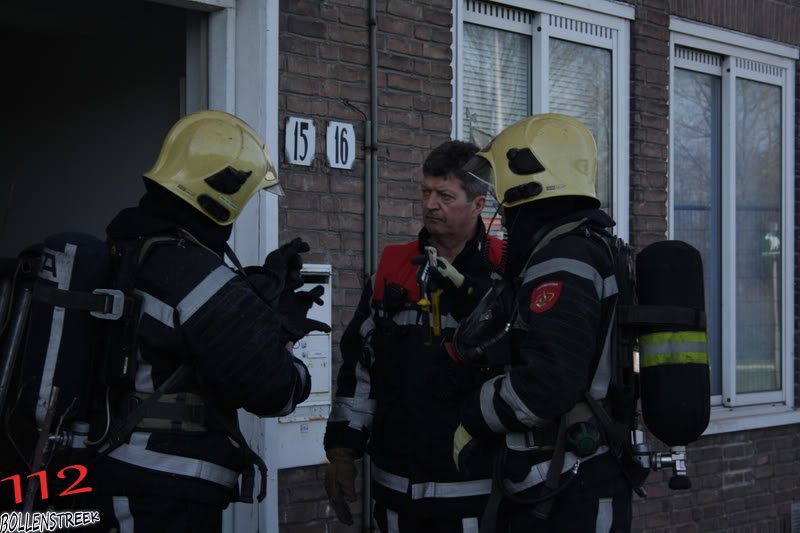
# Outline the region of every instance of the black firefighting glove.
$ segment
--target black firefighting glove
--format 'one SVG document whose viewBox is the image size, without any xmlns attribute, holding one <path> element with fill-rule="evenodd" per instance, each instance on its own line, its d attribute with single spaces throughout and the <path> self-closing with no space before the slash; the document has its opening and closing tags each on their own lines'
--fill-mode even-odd
<svg viewBox="0 0 800 533">
<path fill-rule="evenodd" d="M 308 291 L 284 291 L 280 296 L 277 309 L 282 321 L 283 329 L 286 334 L 286 341 L 295 342 L 305 336 L 312 331 L 319 331 L 327 333 L 331 331 L 330 326 L 322 322 L 307 318 L 307 313 L 314 304 L 323 305 L 321 297 L 324 293 L 324 288 L 321 284 Z"/>
<path fill-rule="evenodd" d="M 310 246 L 298 236 L 291 241 L 282 245 L 277 249 L 267 255 L 264 264 L 264 268 L 274 274 L 283 284 L 283 290 L 288 291 L 293 291 L 301 287 L 303 283 L 301 272 L 303 265 L 301 254 L 310 251 Z"/>
</svg>

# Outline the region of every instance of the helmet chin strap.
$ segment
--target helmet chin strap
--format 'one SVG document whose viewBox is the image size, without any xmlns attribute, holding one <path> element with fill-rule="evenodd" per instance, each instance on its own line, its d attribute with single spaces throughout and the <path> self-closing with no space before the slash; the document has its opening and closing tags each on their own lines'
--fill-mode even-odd
<svg viewBox="0 0 800 533">
<path fill-rule="evenodd" d="M 240 261 L 228 243 L 226 241 L 225 246 L 224 255 L 229 259 L 236 268 L 236 270 L 244 276 L 244 270 L 242 266 Z"/>
</svg>

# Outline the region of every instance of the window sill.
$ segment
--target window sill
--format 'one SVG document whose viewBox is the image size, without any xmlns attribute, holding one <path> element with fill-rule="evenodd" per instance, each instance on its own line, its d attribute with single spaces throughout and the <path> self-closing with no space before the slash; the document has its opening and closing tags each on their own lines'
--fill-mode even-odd
<svg viewBox="0 0 800 533">
<path fill-rule="evenodd" d="M 725 407 L 712 407 L 710 423 L 703 435 L 709 435 L 794 424 L 800 423 L 800 410 L 778 404 L 762 405 L 731 408 Z"/>
</svg>

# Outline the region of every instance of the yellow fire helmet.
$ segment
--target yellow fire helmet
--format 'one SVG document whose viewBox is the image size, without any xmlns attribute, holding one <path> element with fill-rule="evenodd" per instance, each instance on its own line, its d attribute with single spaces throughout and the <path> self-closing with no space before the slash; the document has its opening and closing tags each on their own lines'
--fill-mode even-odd
<svg viewBox="0 0 800 533">
<path fill-rule="evenodd" d="M 264 143 L 256 132 L 242 120 L 225 112 L 213 110 L 203 110 L 187 115 L 176 122 L 167 135 L 156 163 L 144 176 L 154 181 L 197 209 L 217 224 L 228 225 L 234 222 L 248 201 L 258 190 L 267 189 L 275 194 L 282 195 L 276 171 Z"/>
<path fill-rule="evenodd" d="M 479 179 L 489 184 L 503 207 L 513 207 L 529 202 L 564 196 L 580 196 L 592 198 L 599 207 L 600 202 L 596 194 L 597 148 L 591 132 L 577 119 L 562 114 L 541 114 L 525 118 L 506 128 L 497 135 L 465 165 L 464 170 Z"/>
</svg>

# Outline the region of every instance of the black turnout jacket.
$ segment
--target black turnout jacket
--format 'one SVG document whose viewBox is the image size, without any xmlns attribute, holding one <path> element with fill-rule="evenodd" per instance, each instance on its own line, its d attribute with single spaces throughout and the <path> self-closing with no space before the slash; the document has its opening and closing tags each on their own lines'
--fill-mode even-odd
<svg viewBox="0 0 800 533">
<path fill-rule="evenodd" d="M 486 382 L 463 401 L 461 415 L 466 429 L 478 439 L 504 440 L 507 458 L 504 481 L 507 492 L 517 493 L 541 486 L 547 475 L 559 420 L 567 414 L 577 420 L 591 419 L 580 407 L 587 392 L 600 403 L 608 396 L 613 371 L 608 334 L 618 293 L 613 256 L 599 233 L 614 225 L 614 221 L 599 209 L 588 209 L 552 221 L 514 253 L 523 260 L 512 273 L 517 317 L 512 329 L 510 358 L 512 363 L 506 372 Z M 568 449 L 561 471 L 566 472 L 575 466 L 578 457 Z M 586 461 L 609 451 L 603 443 L 595 453 L 580 460 Z M 622 476 L 617 468 L 608 475 Z"/>
<path fill-rule="evenodd" d="M 137 367 L 133 386 L 123 394 L 124 402 L 147 398 L 183 363 L 189 366 L 188 376 L 161 400 L 195 408 L 193 417 L 170 421 L 145 418 L 129 437 L 95 468 L 100 479 L 107 482 L 106 489 L 117 495 L 159 495 L 224 504 L 235 498 L 240 472 L 252 467 L 245 463 L 241 447 L 233 442 L 220 419 L 224 418 L 236 426 L 236 410 L 242 408 L 259 416 L 281 416 L 289 413 L 310 394 L 310 378 L 306 366 L 288 350 L 276 313 L 255 291 L 245 278 L 227 266 L 220 255 L 196 239 L 178 237 L 176 224 L 141 206 L 121 211 L 108 227 L 110 241 L 157 235 L 173 238 L 152 245 L 139 266 L 135 281 L 135 291 L 142 299 L 138 336 Z"/>
</svg>

